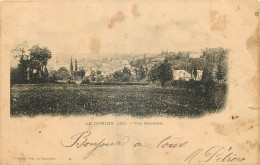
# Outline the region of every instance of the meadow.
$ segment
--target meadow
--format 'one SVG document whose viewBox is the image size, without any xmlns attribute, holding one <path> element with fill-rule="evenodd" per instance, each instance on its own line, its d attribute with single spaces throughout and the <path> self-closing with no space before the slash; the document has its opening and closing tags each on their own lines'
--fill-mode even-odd
<svg viewBox="0 0 260 165">
<path fill-rule="evenodd" d="M 56 116 L 59 115 L 67 116 L 84 115 L 105 115 L 109 114 L 118 115 L 125 115 L 137 117 L 150 117 L 154 116 L 177 117 L 197 117 L 206 113 L 210 113 L 218 111 L 224 107 L 225 95 L 217 97 L 222 99 L 220 105 L 216 106 L 210 101 L 211 97 L 202 92 L 197 91 L 171 87 L 159 87 L 147 85 L 124 85 L 120 86 L 106 85 L 87 85 L 65 84 L 16 84 L 11 86 L 11 95 L 10 100 L 11 116 L 16 117 L 23 116 L 52 115 Z"/>
</svg>

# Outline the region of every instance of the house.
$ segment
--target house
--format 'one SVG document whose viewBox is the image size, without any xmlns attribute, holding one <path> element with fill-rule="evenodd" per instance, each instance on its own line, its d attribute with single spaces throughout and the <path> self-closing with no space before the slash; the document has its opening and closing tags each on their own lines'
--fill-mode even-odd
<svg viewBox="0 0 260 165">
<path fill-rule="evenodd" d="M 191 74 L 184 70 L 174 70 L 173 74 L 174 80 L 183 80 L 188 81 L 192 78 L 191 75 Z"/>
</svg>

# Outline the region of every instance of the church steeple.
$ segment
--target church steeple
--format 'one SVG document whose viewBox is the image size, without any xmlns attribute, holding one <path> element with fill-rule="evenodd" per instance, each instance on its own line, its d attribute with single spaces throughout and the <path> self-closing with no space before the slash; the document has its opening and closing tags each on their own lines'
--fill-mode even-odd
<svg viewBox="0 0 260 165">
<path fill-rule="evenodd" d="M 71 61 L 70 66 L 71 76 L 73 73 L 73 67 L 72 58 L 71 56 Z"/>
<path fill-rule="evenodd" d="M 77 60 L 75 58 L 75 70 L 76 72 L 78 68 L 77 67 Z"/>
</svg>

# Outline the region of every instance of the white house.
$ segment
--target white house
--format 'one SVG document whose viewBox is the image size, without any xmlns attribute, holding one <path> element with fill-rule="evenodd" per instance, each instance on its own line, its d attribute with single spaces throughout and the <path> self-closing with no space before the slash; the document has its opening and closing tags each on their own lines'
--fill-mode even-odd
<svg viewBox="0 0 260 165">
<path fill-rule="evenodd" d="M 182 79 L 183 80 L 188 81 L 192 78 L 191 75 L 191 74 L 184 70 L 174 70 L 173 74 L 174 80 L 178 80 Z"/>
</svg>

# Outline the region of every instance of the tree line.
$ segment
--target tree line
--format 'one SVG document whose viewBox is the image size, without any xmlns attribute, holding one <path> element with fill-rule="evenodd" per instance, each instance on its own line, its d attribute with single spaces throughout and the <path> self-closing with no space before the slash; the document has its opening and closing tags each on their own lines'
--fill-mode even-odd
<svg viewBox="0 0 260 165">
<path fill-rule="evenodd" d="M 19 63 L 17 67 L 15 68 L 11 68 L 11 83 L 27 83 L 31 82 L 32 83 L 43 82 L 47 79 L 48 75 L 47 63 L 52 56 L 51 51 L 46 47 L 41 47 L 38 45 L 33 45 L 30 49 L 26 42 L 22 42 L 24 43 L 19 44 L 13 49 L 11 51 L 14 57 L 19 59 Z"/>
<path fill-rule="evenodd" d="M 84 83 L 88 84 L 92 82 L 132 82 L 153 83 L 160 82 L 160 86 L 165 86 L 167 82 L 171 81 L 175 78 L 173 72 L 176 67 L 174 64 L 182 64 L 177 66 L 178 69 L 181 65 L 185 71 L 190 73 L 196 81 L 198 74 L 198 69 L 203 69 L 201 82 L 226 81 L 227 79 L 227 51 L 222 48 L 204 50 L 203 54 L 203 58 L 193 59 L 189 59 L 186 52 L 182 56 L 182 52 L 174 53 L 170 56 L 166 56 L 162 62 L 158 62 L 149 68 L 148 65 L 150 61 L 146 57 L 130 61 L 131 68 L 126 67 L 111 74 L 104 76 L 101 70 L 90 70 L 90 74 L 86 76 L 86 71 L 82 69 L 78 70 L 76 58 L 75 61 L 75 69 L 73 69 L 72 59 L 71 58 L 70 71 L 63 67 L 62 67 L 57 70 L 48 71 L 47 66 L 49 60 L 51 59 L 52 55 L 51 51 L 46 47 L 42 47 L 38 45 L 33 45 L 30 49 L 26 42 L 17 45 L 12 51 L 13 57 L 20 59 L 17 67 L 11 69 L 11 83 L 35 83 L 56 82 L 60 80 L 70 80 L 70 82 L 74 80 L 80 80 Z"/>
</svg>

